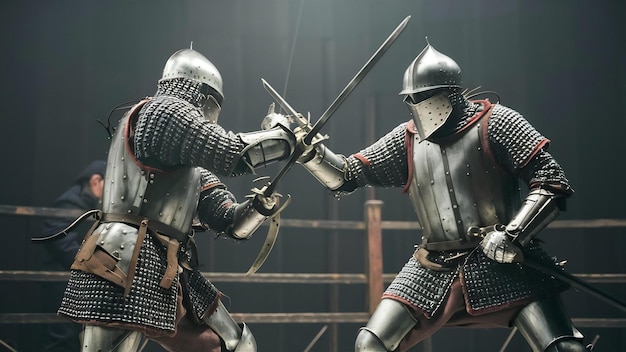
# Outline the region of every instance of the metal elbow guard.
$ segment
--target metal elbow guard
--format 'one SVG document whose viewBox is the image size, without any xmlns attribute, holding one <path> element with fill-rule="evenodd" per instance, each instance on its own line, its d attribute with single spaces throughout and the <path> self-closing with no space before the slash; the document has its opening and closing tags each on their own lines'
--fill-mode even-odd
<svg viewBox="0 0 626 352">
<path fill-rule="evenodd" d="M 251 199 L 239 204 L 235 210 L 234 219 L 233 223 L 228 232 L 229 235 L 236 239 L 243 240 L 250 238 L 253 234 L 271 214 L 269 210 L 265 209 L 256 199 Z"/>
<path fill-rule="evenodd" d="M 559 200 L 563 197 L 545 189 L 538 188 L 530 191 L 523 203 L 521 207 L 506 227 L 506 231 L 515 237 L 515 242 L 523 246 L 527 245 L 538 233 L 557 217 L 560 211 L 559 204 Z"/>
<path fill-rule="evenodd" d="M 240 133 L 239 136 L 246 145 L 241 154 L 249 167 L 254 168 L 272 163 L 273 162 L 283 160 L 291 155 L 295 149 L 296 141 L 295 135 L 287 128 L 279 124 L 274 128 L 267 130 L 262 130 L 245 133 Z"/>
<path fill-rule="evenodd" d="M 346 161 L 344 157 L 336 154 L 320 143 L 315 149 L 314 156 L 306 161 L 299 161 L 318 181 L 331 190 L 335 190 L 341 187 L 346 182 L 345 177 Z"/>
</svg>

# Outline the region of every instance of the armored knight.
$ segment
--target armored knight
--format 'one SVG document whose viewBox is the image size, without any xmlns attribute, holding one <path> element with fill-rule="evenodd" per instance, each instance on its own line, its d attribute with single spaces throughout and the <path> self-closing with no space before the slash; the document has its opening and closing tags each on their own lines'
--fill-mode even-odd
<svg viewBox="0 0 626 352">
<path fill-rule="evenodd" d="M 143 337 L 154 340 L 170 351 L 179 351 L 182 345 L 186 351 L 256 351 L 255 339 L 246 324 L 237 324 L 220 300 L 222 293 L 198 271 L 196 249 L 194 245 L 194 220 L 199 219 L 203 227 L 236 240 L 247 240 L 267 218 L 274 216 L 283 208 L 278 203 L 278 195 L 265 196 L 260 192 L 250 199 L 240 203 L 216 175 L 230 177 L 252 172 L 256 167 L 289 157 L 295 148 L 295 135 L 282 123 L 273 123 L 264 130 L 237 134 L 226 131 L 217 124 L 223 98 L 221 75 L 215 66 L 203 55 L 191 49 L 183 49 L 173 54 L 166 63 L 155 95 L 139 102 L 124 115 L 114 133 L 108 155 L 102 211 L 94 225 L 86 235 L 71 267 L 71 276 L 58 313 L 84 325 L 82 351 L 136 351 Z M 282 121 L 279 114 L 271 114 L 274 121 Z"/>
<path fill-rule="evenodd" d="M 561 167 L 547 150 L 549 143 L 522 115 L 510 108 L 485 100 L 473 100 L 464 94 L 460 68 L 457 63 L 428 44 L 405 71 L 401 94 L 412 116 L 410 121 L 402 123 L 373 144 L 350 156 L 335 154 L 321 143 L 302 146 L 306 151 L 298 160 L 314 177 L 329 189 L 339 194 L 348 194 L 364 186 L 403 188 L 410 198 L 422 229 L 421 243 L 384 293 L 381 301 L 366 326 L 361 329 L 355 341 L 355 351 L 403 351 L 421 341 L 443 326 L 517 327 L 534 351 L 583 351 L 582 335 L 572 324 L 558 295 L 567 287 L 547 275 L 523 265 L 524 256 L 532 256 L 545 265 L 556 265 L 535 240 L 536 235 L 563 210 L 565 200 L 573 191 Z M 520 181 L 525 183 L 529 192 L 522 198 L 520 193 Z M 297 128 L 300 143 L 307 128 Z"/>
</svg>

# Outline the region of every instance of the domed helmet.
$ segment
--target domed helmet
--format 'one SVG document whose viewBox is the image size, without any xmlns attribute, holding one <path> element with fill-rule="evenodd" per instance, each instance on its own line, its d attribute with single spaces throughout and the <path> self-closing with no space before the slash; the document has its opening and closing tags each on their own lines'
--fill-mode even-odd
<svg viewBox="0 0 626 352">
<path fill-rule="evenodd" d="M 421 141 L 425 140 L 443 125 L 450 115 L 453 109 L 449 96 L 462 88 L 461 70 L 455 60 L 435 50 L 429 43 L 407 68 L 403 78 L 403 89 L 399 94 L 405 96 L 404 101 L 408 107 L 413 119 Z"/>
<path fill-rule="evenodd" d="M 220 113 L 223 100 L 223 83 L 221 75 L 217 68 L 203 55 L 192 49 L 181 49 L 172 54 L 165 64 L 162 75 L 161 81 L 177 78 L 184 78 L 193 80 L 203 84 L 202 92 L 207 95 L 207 99 L 202 109 L 206 118 L 213 123 L 216 123 Z"/>
</svg>

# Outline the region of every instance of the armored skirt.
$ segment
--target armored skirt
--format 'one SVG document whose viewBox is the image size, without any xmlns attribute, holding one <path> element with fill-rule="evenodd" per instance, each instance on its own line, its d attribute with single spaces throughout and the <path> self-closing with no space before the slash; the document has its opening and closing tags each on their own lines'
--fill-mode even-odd
<svg viewBox="0 0 626 352">
<path fill-rule="evenodd" d="M 458 264 L 444 271 L 431 270 L 424 267 L 412 255 L 402 269 L 383 294 L 383 298 L 390 298 L 406 304 L 429 319 L 434 318 L 445 304 L 451 287 L 456 278 L 460 281 L 465 303 L 465 310 L 469 315 L 478 317 L 485 314 L 522 306 L 531 301 L 551 296 L 564 290 L 567 286 L 554 278 L 540 272 L 517 263 L 505 264 L 498 263 L 486 257 L 478 247 L 463 258 L 460 258 Z M 526 255 L 531 255 L 543 264 L 555 266 L 554 260 L 539 246 L 535 243 L 531 243 L 524 251 Z"/>
<path fill-rule="evenodd" d="M 222 294 L 197 270 L 184 269 L 180 266 L 169 289 L 162 287 L 160 283 L 167 270 L 167 249 L 149 232 L 142 242 L 137 258 L 137 262 L 129 292 L 125 295 L 124 288 L 95 274 L 73 269 L 63 298 L 58 313 L 79 323 L 109 326 L 141 331 L 150 337 L 171 336 L 175 334 L 177 320 L 181 318 L 181 301 L 191 320 L 199 323 L 205 317 L 213 312 Z"/>
</svg>

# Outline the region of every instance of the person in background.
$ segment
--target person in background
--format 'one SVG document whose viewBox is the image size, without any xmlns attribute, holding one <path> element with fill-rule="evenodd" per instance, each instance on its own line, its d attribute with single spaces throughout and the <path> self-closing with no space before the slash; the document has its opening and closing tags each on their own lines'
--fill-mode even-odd
<svg viewBox="0 0 626 352">
<path fill-rule="evenodd" d="M 94 209 L 100 209 L 103 193 L 106 164 L 105 160 L 95 160 L 90 163 L 78 176 L 67 189 L 53 202 L 52 207 L 66 209 L 76 209 L 86 211 Z M 91 224 L 85 222 L 70 231 L 64 236 L 59 236 L 52 240 L 43 242 L 47 255 L 43 263 L 43 269 L 49 271 L 68 271 L 79 248 L 85 233 Z M 43 352 L 80 352 L 80 339 L 81 325 L 74 323 L 56 323 L 46 325 L 46 334 L 43 341 Z M 64 292 L 65 284 L 53 283 L 46 283 L 44 293 L 47 298 L 42 301 L 45 312 L 56 312 Z M 41 234 L 45 237 L 55 234 L 64 229 L 70 224 L 71 219 L 61 218 L 52 218 L 44 221 Z"/>
<path fill-rule="evenodd" d="M 443 327 L 516 327 L 534 351 L 584 351 L 583 336 L 573 325 L 561 301 L 560 292 L 568 287 L 549 275 L 523 265 L 529 258 L 557 270 L 561 269 L 543 249 L 536 237 L 565 207 L 565 201 L 574 192 L 562 168 L 547 150 L 550 141 L 536 130 L 520 113 L 497 102 L 473 100 L 463 88 L 460 68 L 457 63 L 428 44 L 405 70 L 401 95 L 412 117 L 363 150 L 347 157 L 334 153 L 322 144 L 304 145 L 303 141 L 309 127 L 305 126 L 294 130 L 305 153 L 297 160 L 322 184 L 338 195 L 347 194 L 366 186 L 402 188 L 410 199 L 422 229 L 421 240 L 405 265 L 385 291 L 381 301 L 365 326 L 357 333 L 355 351 L 404 351 L 430 336 Z M 522 182 L 528 187 L 528 193 L 520 194 Z"/>
</svg>

